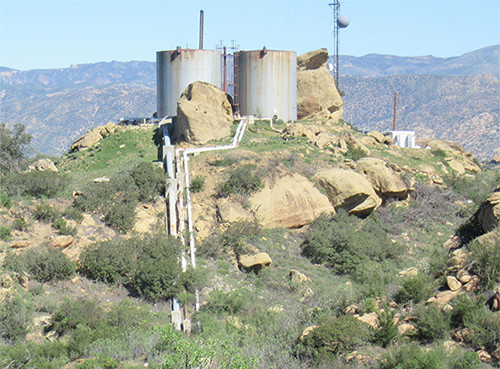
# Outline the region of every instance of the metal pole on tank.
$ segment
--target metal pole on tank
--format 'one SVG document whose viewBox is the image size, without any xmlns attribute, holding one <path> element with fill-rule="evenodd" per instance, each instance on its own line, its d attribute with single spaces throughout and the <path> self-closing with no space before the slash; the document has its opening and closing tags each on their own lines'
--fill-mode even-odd
<svg viewBox="0 0 500 369">
<path fill-rule="evenodd" d="M 203 39 L 204 21 L 204 11 L 202 10 L 200 10 L 200 26 L 199 43 L 199 49 L 202 50 L 203 50 Z"/>
<path fill-rule="evenodd" d="M 393 123 L 393 131 L 396 131 L 396 119 L 397 103 L 397 92 L 396 90 L 394 97 L 394 106 Z"/>
</svg>

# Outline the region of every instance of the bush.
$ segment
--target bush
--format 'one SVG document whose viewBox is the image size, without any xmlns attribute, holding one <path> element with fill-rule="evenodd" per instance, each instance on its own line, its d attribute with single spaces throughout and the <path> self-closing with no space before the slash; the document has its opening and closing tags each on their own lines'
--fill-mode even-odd
<svg viewBox="0 0 500 369">
<path fill-rule="evenodd" d="M 13 204 L 11 199 L 9 195 L 8 194 L 4 192 L 0 192 L 0 206 L 9 209 L 11 208 Z"/>
<path fill-rule="evenodd" d="M 4 241 L 6 241 L 10 239 L 11 237 L 11 232 L 10 228 L 9 228 L 5 226 L 0 226 L 0 239 Z"/>
<path fill-rule="evenodd" d="M 194 178 L 191 182 L 190 187 L 190 191 L 194 193 L 202 192 L 201 191 L 205 183 L 206 178 L 203 176 L 197 175 L 199 176 L 194 177 Z"/>
<path fill-rule="evenodd" d="M 68 226 L 66 220 L 63 218 L 58 218 L 54 220 L 54 227 L 58 230 L 60 234 L 65 235 L 76 235 L 77 231 L 76 227 L 72 227 Z"/>
<path fill-rule="evenodd" d="M 150 163 L 143 162 L 137 164 L 129 173 L 138 189 L 139 193 L 139 201 L 152 201 L 155 196 L 164 195 L 165 191 L 166 181 L 164 170 L 158 166 L 154 166 Z"/>
<path fill-rule="evenodd" d="M 24 231 L 28 229 L 28 225 L 25 219 L 21 217 L 22 218 L 15 218 L 13 222 L 13 228 L 16 230 L 20 231 Z"/>
<path fill-rule="evenodd" d="M 374 342 L 382 346 L 382 347 L 386 347 L 393 343 L 399 335 L 398 331 L 397 324 L 395 324 L 394 319 L 396 312 L 395 310 L 389 310 L 389 306 L 385 306 L 383 311 L 377 313 L 379 324 L 379 328 L 375 332 L 373 338 Z"/>
<path fill-rule="evenodd" d="M 425 275 L 418 275 L 418 276 L 406 278 L 402 283 L 401 288 L 396 294 L 395 297 L 396 302 L 401 303 L 406 303 L 411 301 L 416 304 L 426 299 L 431 296 L 432 290 L 432 279 Z"/>
<path fill-rule="evenodd" d="M 83 251 L 80 257 L 80 267 L 79 272 L 90 278 L 110 283 L 122 283 L 133 295 L 142 297 L 152 301 L 172 298 L 180 289 L 179 279 L 181 274 L 181 268 L 178 261 L 181 247 L 178 239 L 172 238 L 162 232 L 142 237 L 137 237 L 97 243 Z"/>
<path fill-rule="evenodd" d="M 76 368 L 79 369 L 115 369 L 120 368 L 120 363 L 118 360 L 107 357 L 103 357 L 105 358 L 91 359 L 87 359 L 82 363 L 77 365 Z"/>
<path fill-rule="evenodd" d="M 17 272 L 18 273 L 28 272 L 33 278 L 40 282 L 49 282 L 70 279 L 75 273 L 75 264 L 69 260 L 65 254 L 58 250 L 50 247 L 41 249 L 30 249 L 18 255 L 11 253 L 7 255 L 5 262 L 6 268 Z"/>
<path fill-rule="evenodd" d="M 230 177 L 218 187 L 218 197 L 227 197 L 231 194 L 237 194 L 246 196 L 261 189 L 264 185 L 261 173 L 257 170 L 257 166 L 253 164 L 246 164 L 230 171 Z"/>
<path fill-rule="evenodd" d="M 83 220 L 83 215 L 81 210 L 75 207 L 71 206 L 67 208 L 66 208 L 63 213 L 63 216 L 68 219 L 72 219 L 79 223 Z"/>
<path fill-rule="evenodd" d="M 366 152 L 363 150 L 359 148 L 356 148 L 352 146 L 349 146 L 345 156 L 350 159 L 356 161 L 362 158 L 367 156 Z"/>
<path fill-rule="evenodd" d="M 73 300 L 66 298 L 57 309 L 51 317 L 51 325 L 47 327 L 47 331 L 53 331 L 60 335 L 70 332 L 76 329 L 79 325 L 94 329 L 98 329 L 102 327 L 104 322 L 104 311 L 101 306 L 96 300 L 92 300 L 85 298 L 81 298 Z"/>
<path fill-rule="evenodd" d="M 109 209 L 105 214 L 104 220 L 106 224 L 118 231 L 124 233 L 132 229 L 135 221 L 135 208 L 129 204 L 120 202 L 112 205 Z"/>
<path fill-rule="evenodd" d="M 393 351 L 389 351 L 382 360 L 379 366 L 380 369 L 466 369 L 477 369 L 481 367 L 481 362 L 478 358 L 476 352 L 466 352 L 462 354 L 455 352 L 448 354 L 441 348 L 422 348 L 419 346 L 412 344 L 399 347 Z"/>
<path fill-rule="evenodd" d="M 227 292 L 224 292 L 218 289 L 213 289 L 215 290 L 210 291 L 207 304 L 202 307 L 202 311 L 208 311 L 217 314 L 223 313 L 224 312 L 232 315 L 242 311 L 243 307 L 249 302 L 250 297 L 246 290 L 239 289 Z"/>
<path fill-rule="evenodd" d="M 427 306 L 422 306 L 417 312 L 417 337 L 424 342 L 432 342 L 438 339 L 443 339 L 450 329 L 450 313 L 440 310 L 438 304 L 431 304 Z"/>
<path fill-rule="evenodd" d="M 309 228 L 302 246 L 303 254 L 314 262 L 324 264 L 331 268 L 337 274 L 350 274 L 354 276 L 360 276 L 370 263 L 382 262 L 386 259 L 394 259 L 401 251 L 397 248 L 393 247 L 383 227 L 376 218 L 372 217 L 362 220 L 355 217 L 350 217 L 345 213 L 339 212 L 336 216 L 322 217 L 313 222 Z"/>
<path fill-rule="evenodd" d="M 494 288 L 495 284 L 500 282 L 500 231 L 496 230 L 497 236 L 494 241 L 484 241 L 486 242 L 473 241 L 469 246 L 471 253 L 469 260 L 471 264 L 471 272 L 476 275 L 481 279 L 483 289 L 490 289 Z"/>
<path fill-rule="evenodd" d="M 47 203 L 43 202 L 36 205 L 34 216 L 36 220 L 39 220 L 48 223 L 53 222 L 59 215 L 58 211 L 55 209 L 50 205 Z"/>
<path fill-rule="evenodd" d="M 334 355 L 348 353 L 355 349 L 356 346 L 364 344 L 371 338 L 371 330 L 369 325 L 349 315 L 344 315 L 337 318 L 329 317 L 320 322 L 319 327 L 313 330 L 310 334 L 305 337 L 303 344 L 308 349 L 306 355 L 310 356 L 315 360 L 319 361 L 331 359 Z"/>
<path fill-rule="evenodd" d="M 27 153 L 32 138 L 33 137 L 25 132 L 25 126 L 19 123 L 15 124 L 11 131 L 5 122 L 4 124 L 0 124 L 0 173 L 3 175 L 10 172 L 18 172 L 25 168 L 27 160 Z"/>
<path fill-rule="evenodd" d="M 8 299 L 0 304 L 0 338 L 9 343 L 14 343 L 24 339 L 25 336 L 32 321 L 34 310 L 32 302 L 22 295 L 16 294 L 12 298 Z"/>
</svg>

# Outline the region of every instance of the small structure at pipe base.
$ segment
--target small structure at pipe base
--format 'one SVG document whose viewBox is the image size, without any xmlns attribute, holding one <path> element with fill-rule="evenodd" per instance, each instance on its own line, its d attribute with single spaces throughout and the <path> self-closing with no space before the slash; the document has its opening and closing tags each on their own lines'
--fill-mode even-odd
<svg viewBox="0 0 500 369">
<path fill-rule="evenodd" d="M 415 132 L 413 131 L 389 131 L 388 134 L 390 134 L 394 141 L 394 144 L 399 147 L 406 148 L 417 148 L 416 144 L 415 143 Z"/>
</svg>

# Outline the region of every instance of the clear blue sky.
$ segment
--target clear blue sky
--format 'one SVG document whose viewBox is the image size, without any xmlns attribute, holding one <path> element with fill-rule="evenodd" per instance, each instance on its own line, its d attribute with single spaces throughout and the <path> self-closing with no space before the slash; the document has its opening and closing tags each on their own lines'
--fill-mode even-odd
<svg viewBox="0 0 500 369">
<path fill-rule="evenodd" d="M 107 61 L 155 60 L 155 51 L 172 49 L 177 46 L 198 48 L 199 10 L 205 10 L 205 48 L 214 48 L 222 39 L 228 46 L 233 39 L 244 50 L 260 49 L 265 45 L 268 49 L 293 50 L 299 54 L 322 47 L 332 50 L 332 12 L 327 1 L 307 0 L 234 0 L 230 1 L 152 0 L 63 0 L 57 1 L 35 0 L 0 0 L 0 65 L 21 70 L 67 67 L 71 65 Z M 373 53 L 407 56 L 433 55 L 441 57 L 456 56 L 484 47 L 500 43 L 500 0 L 397 0 L 386 1 L 366 0 L 342 0 L 341 13 L 349 16 L 352 24 L 341 32 L 341 54 L 358 56 Z"/>
</svg>

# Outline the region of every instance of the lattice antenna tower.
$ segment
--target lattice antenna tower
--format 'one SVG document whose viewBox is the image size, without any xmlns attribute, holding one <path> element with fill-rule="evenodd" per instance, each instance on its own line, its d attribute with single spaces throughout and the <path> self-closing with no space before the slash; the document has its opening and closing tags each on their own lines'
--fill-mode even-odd
<svg viewBox="0 0 500 369">
<path fill-rule="evenodd" d="M 341 8 L 340 0 L 332 0 L 334 1 L 328 5 L 332 8 L 333 14 L 333 49 L 333 70 L 334 78 L 337 89 L 339 89 L 340 64 L 339 45 L 339 29 L 347 27 L 349 25 L 349 21 L 348 17 L 340 14 L 340 6 Z"/>
</svg>

